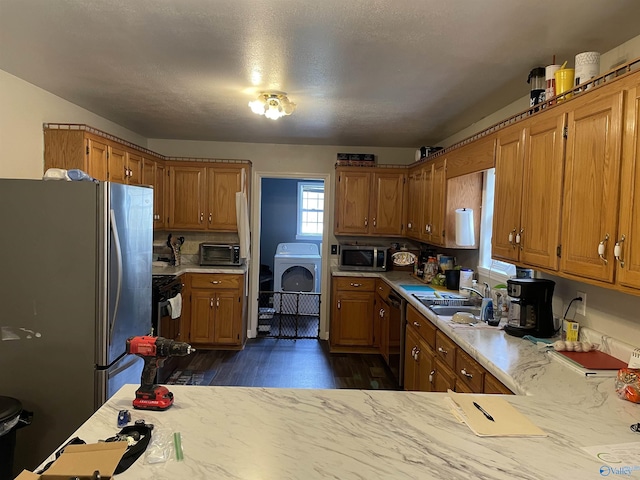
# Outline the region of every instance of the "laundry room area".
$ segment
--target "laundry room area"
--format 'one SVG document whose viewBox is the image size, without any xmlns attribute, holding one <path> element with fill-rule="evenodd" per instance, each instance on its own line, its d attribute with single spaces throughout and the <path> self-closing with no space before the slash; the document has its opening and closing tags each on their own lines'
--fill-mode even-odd
<svg viewBox="0 0 640 480">
<path fill-rule="evenodd" d="M 298 178 L 261 178 L 260 231 L 260 267 L 257 335 L 263 337 L 288 338 L 319 338 L 322 270 L 321 248 L 324 217 L 324 181 Z"/>
</svg>

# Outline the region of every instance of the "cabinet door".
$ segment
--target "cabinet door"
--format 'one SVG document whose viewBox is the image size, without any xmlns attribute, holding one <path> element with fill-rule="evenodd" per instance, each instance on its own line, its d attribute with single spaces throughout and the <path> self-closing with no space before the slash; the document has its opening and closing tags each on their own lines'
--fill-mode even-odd
<svg viewBox="0 0 640 480">
<path fill-rule="evenodd" d="M 154 210 L 156 214 L 156 219 L 154 223 L 154 228 L 159 229 L 164 229 L 167 224 L 167 201 L 166 188 L 167 181 L 166 168 L 164 164 L 156 161 L 155 170 L 154 193 Z"/>
<path fill-rule="evenodd" d="M 419 348 L 417 352 L 418 373 L 417 376 L 417 386 L 416 390 L 426 392 L 434 391 L 435 385 L 435 357 L 433 352 L 427 344 L 423 340 L 419 340 Z"/>
<path fill-rule="evenodd" d="M 379 346 L 380 352 L 386 363 L 389 364 L 389 332 L 390 310 L 389 304 L 379 295 L 375 295 L 374 322 L 374 337 L 377 341 L 374 342 L 374 346 Z"/>
<path fill-rule="evenodd" d="M 373 173 L 373 195 L 372 209 L 370 215 L 371 233 L 382 235 L 401 235 L 403 232 L 403 203 L 405 176 L 403 173 Z"/>
<path fill-rule="evenodd" d="M 609 94 L 601 94 L 598 98 L 586 97 L 574 100 L 576 107 L 568 113 L 568 130 L 564 186 L 561 267 L 563 272 L 612 283 L 615 263 L 613 253 L 617 228 L 621 155 L 623 91 Z M 600 258 L 599 247 L 603 254 Z"/>
<path fill-rule="evenodd" d="M 371 177 L 370 172 L 340 172 L 338 176 L 337 195 L 335 209 L 335 233 L 344 234 L 367 234 L 369 231 L 369 220 Z"/>
<path fill-rule="evenodd" d="M 204 207 L 205 191 L 205 167 L 200 167 L 172 165 L 169 168 L 169 196 L 170 200 L 169 213 L 169 228 L 175 228 L 198 229 L 205 229 Z"/>
<path fill-rule="evenodd" d="M 431 222 L 431 216 L 433 201 L 433 187 L 432 189 L 434 174 L 433 167 L 433 163 L 429 161 L 429 164 L 424 167 L 422 176 L 423 192 L 423 203 L 421 223 L 421 228 L 420 239 L 425 242 L 430 242 L 431 238 L 430 232 L 432 227 Z"/>
<path fill-rule="evenodd" d="M 433 392 L 445 392 L 449 389 L 455 391 L 456 387 L 456 377 L 452 370 L 447 367 L 443 362 L 436 358 L 434 363 L 433 384 Z"/>
<path fill-rule="evenodd" d="M 620 220 L 619 232 L 615 240 L 620 248 L 616 271 L 617 283 L 626 287 L 640 288 L 640 164 L 640 132 L 640 85 L 630 90 L 627 95 L 626 122 L 623 150 L 623 166 L 621 182 Z"/>
<path fill-rule="evenodd" d="M 492 257 L 510 261 L 517 261 L 519 257 L 519 252 L 516 248 L 515 238 L 519 231 L 521 204 L 523 165 L 522 126 L 513 126 L 498 134 L 496 152 L 495 186 L 492 243 Z"/>
<path fill-rule="evenodd" d="M 520 228 L 521 234 L 519 247 L 520 251 L 520 261 L 526 264 L 557 270 L 559 262 L 557 251 L 560 241 L 560 227 L 564 154 L 563 132 L 565 125 L 565 113 L 550 115 L 542 116 L 534 122 L 528 122 L 524 129 L 525 154 L 523 169 L 522 206 Z"/>
<path fill-rule="evenodd" d="M 150 185 L 155 187 L 155 162 L 151 159 L 145 157 L 143 161 L 142 174 L 142 183 L 146 185 Z M 154 205 L 154 214 L 156 213 Z"/>
<path fill-rule="evenodd" d="M 407 225 L 406 233 L 409 238 L 420 239 L 422 229 L 424 196 L 423 169 L 415 169 L 408 176 L 407 186 L 408 190 L 408 202 Z"/>
<path fill-rule="evenodd" d="M 238 319 L 240 316 L 238 306 L 240 305 L 238 292 L 234 291 L 220 290 L 212 293 L 215 298 L 214 305 L 214 343 L 219 344 L 240 344 L 239 336 Z"/>
<path fill-rule="evenodd" d="M 100 181 L 108 181 L 108 148 L 107 144 L 96 139 L 88 138 L 87 141 L 87 164 L 85 167 L 85 171 L 94 178 Z"/>
<path fill-rule="evenodd" d="M 374 338 L 373 331 L 373 319 L 374 293 L 370 292 L 344 292 L 338 291 L 335 299 L 334 310 L 334 314 L 332 318 L 332 326 L 333 344 L 344 346 L 372 346 Z"/>
<path fill-rule="evenodd" d="M 430 188 L 432 193 L 431 197 L 430 234 L 430 243 L 441 246 L 444 242 L 445 227 L 446 176 L 446 160 L 442 158 L 435 160 L 433 167 L 431 183 Z"/>
<path fill-rule="evenodd" d="M 205 290 L 193 289 L 191 295 L 191 313 L 190 336 L 190 341 L 196 343 L 204 343 L 208 344 L 213 342 L 214 338 L 214 329 L 213 316 L 214 300 L 211 290 Z"/>
<path fill-rule="evenodd" d="M 241 191 L 241 170 L 236 168 L 228 168 L 208 167 L 207 172 L 207 228 L 211 230 L 224 231 L 237 231 L 236 202 L 236 192 Z"/>
<path fill-rule="evenodd" d="M 411 327 L 407 327 L 405 337 L 404 368 L 404 390 L 410 391 L 414 391 L 418 389 L 418 357 L 415 351 L 419 349 L 419 339 L 417 335 Z"/>
<path fill-rule="evenodd" d="M 108 169 L 109 181 L 119 183 L 127 183 L 128 176 L 127 159 L 127 152 L 123 149 L 116 146 L 109 146 L 109 152 Z"/>
<path fill-rule="evenodd" d="M 127 160 L 128 174 L 127 183 L 133 185 L 142 185 L 142 178 L 143 158 L 140 154 L 129 152 L 127 152 Z"/>
</svg>

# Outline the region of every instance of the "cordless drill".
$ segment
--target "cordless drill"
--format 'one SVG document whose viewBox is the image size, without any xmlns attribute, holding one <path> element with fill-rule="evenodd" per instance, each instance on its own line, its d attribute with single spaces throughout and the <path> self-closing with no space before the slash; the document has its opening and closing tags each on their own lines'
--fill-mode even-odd
<svg viewBox="0 0 640 480">
<path fill-rule="evenodd" d="M 157 368 L 163 364 L 166 358 L 174 356 L 185 356 L 196 350 L 191 345 L 161 337 L 143 336 L 135 336 L 126 339 L 126 353 L 140 356 L 144 361 L 144 366 L 141 378 L 141 386 L 136 392 L 136 397 L 133 402 L 134 409 L 166 410 L 174 403 L 173 394 L 164 386 L 155 384 Z"/>
</svg>

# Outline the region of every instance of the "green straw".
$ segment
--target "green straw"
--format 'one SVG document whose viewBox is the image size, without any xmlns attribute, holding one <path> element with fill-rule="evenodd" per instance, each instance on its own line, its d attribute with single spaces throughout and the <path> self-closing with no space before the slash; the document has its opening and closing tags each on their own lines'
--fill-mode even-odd
<svg viewBox="0 0 640 480">
<path fill-rule="evenodd" d="M 181 436 L 180 432 L 174 432 L 173 436 L 176 455 L 176 459 L 177 461 L 181 461 L 184 459 L 182 447 L 181 442 Z"/>
</svg>

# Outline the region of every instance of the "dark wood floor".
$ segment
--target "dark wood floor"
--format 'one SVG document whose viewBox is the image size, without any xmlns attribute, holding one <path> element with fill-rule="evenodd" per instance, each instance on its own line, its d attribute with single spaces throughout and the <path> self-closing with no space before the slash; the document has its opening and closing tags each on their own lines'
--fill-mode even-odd
<svg viewBox="0 0 640 480">
<path fill-rule="evenodd" d="M 209 385 L 222 386 L 235 386 L 332 389 L 339 388 L 397 390 L 398 386 L 383 359 L 380 355 L 339 354 L 329 354 L 327 341 L 307 339 L 292 340 L 288 339 L 259 338 L 248 340 L 243 351 L 198 351 L 187 357 L 177 358 L 176 369 L 182 370 L 215 371 L 213 378 Z"/>
</svg>

